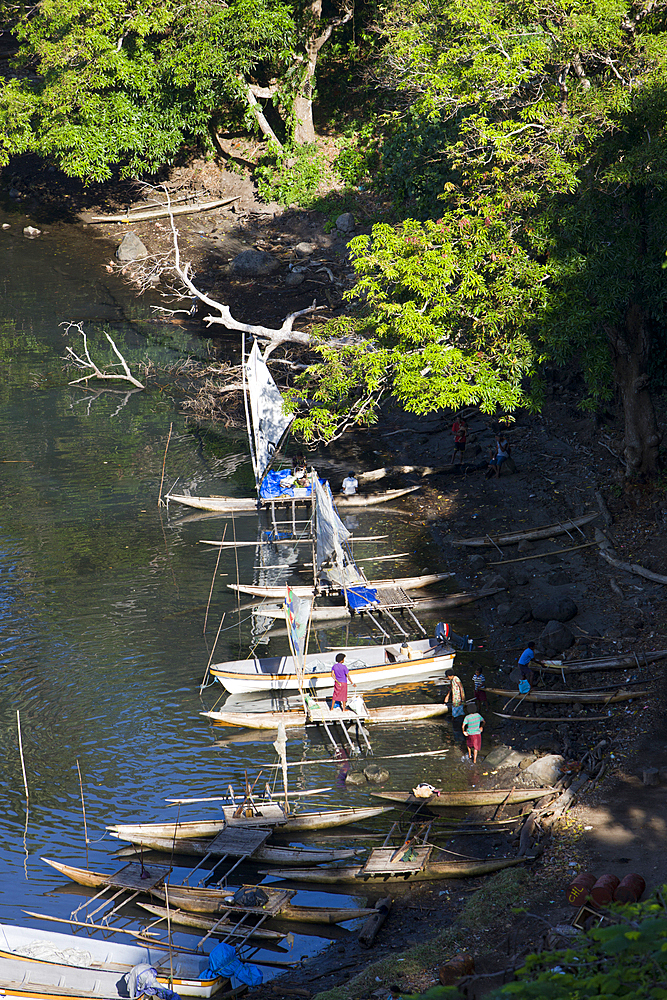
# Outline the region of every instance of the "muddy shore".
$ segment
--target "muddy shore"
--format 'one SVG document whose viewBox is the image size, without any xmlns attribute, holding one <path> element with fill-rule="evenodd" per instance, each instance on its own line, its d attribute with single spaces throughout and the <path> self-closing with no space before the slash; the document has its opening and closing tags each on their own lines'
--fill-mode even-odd
<svg viewBox="0 0 667 1000">
<path fill-rule="evenodd" d="M 619 557 L 662 573 L 667 563 L 667 493 L 660 487 L 625 483 L 620 462 L 622 423 L 615 408 L 587 417 L 577 408 L 583 389 L 576 375 L 553 372 L 544 413 L 539 417 L 518 414 L 508 429 L 516 472 L 488 481 L 480 471 L 466 473 L 443 471 L 452 456 L 451 414 L 420 418 L 388 413 L 381 429 L 379 462 L 388 465 L 419 464 L 444 468 L 442 473 L 423 480 L 401 477 L 399 485 L 420 481 L 422 491 L 403 502 L 407 514 L 422 521 L 432 540 L 432 568 L 456 572 L 456 590 L 496 585 L 506 590 L 475 605 L 482 647 L 494 666 L 486 671 L 488 686 L 512 688 L 511 672 L 523 647 L 540 641 L 547 623 L 535 616 L 536 605 L 570 600 L 577 612 L 563 623 L 573 638 L 564 655 L 590 656 L 667 647 L 667 588 L 609 567 L 591 542 L 602 518 L 572 534 L 504 549 L 487 548 L 473 554 L 452 544 L 452 539 L 550 523 L 600 509 L 595 493 L 599 491 L 613 520 L 609 531 Z M 587 788 L 537 862 L 480 880 L 402 889 L 372 950 L 363 951 L 352 934 L 340 938 L 307 966 L 274 980 L 252 996 L 310 996 L 335 988 L 329 998 L 385 996 L 393 983 L 406 992 L 425 989 L 437 981 L 438 967 L 460 949 L 472 953 L 480 976 L 467 995 L 480 996 L 500 982 L 489 975 L 545 941 L 548 928 L 570 920 L 573 912 L 564 902 L 564 890 L 573 872 L 642 873 L 649 891 L 667 881 L 667 821 L 663 777 L 667 736 L 663 725 L 664 683 L 662 666 L 643 668 L 640 661 L 636 669 L 571 682 L 574 688 L 641 680 L 651 695 L 608 710 L 603 721 L 586 721 L 592 709 L 584 708 L 577 723 L 496 720 L 495 740 L 525 754 L 557 753 L 574 762 L 603 738 L 608 741 L 608 771 L 602 783 Z M 209 197 L 240 193 L 234 208 L 180 219 L 177 226 L 187 258 L 193 261 L 201 289 L 231 305 L 239 319 L 278 325 L 287 313 L 319 301 L 318 321 L 336 313 L 350 278 L 345 246 L 351 234 L 338 231 L 320 214 L 260 205 L 245 177 L 213 175 L 204 164 L 176 176 L 176 190 Z M 38 225 L 47 223 L 55 203 L 48 177 L 26 170 L 2 178 Z M 112 211 L 142 204 L 137 188 L 83 192 L 74 186 L 68 194 L 72 222 L 83 212 Z M 268 253 L 278 262 L 274 272 L 260 278 L 230 274 L 229 262 L 249 248 Z M 453 850 L 482 857 L 494 850 L 516 854 L 516 837 L 512 834 L 475 839 L 474 851 L 462 836 L 448 845 Z M 471 414 L 468 460 L 483 460 L 496 426 L 482 414 Z M 131 224 L 152 255 L 164 253 L 172 234 L 163 220 Z M 128 225 L 96 225 L 95 234 L 109 243 L 110 263 Z M 658 785 L 642 784 L 646 767 L 658 769 Z M 353 440 L 337 446 L 341 459 L 355 453 Z M 355 979 L 372 961 L 383 963 Z M 539 914 L 534 920 L 516 909 Z M 362 213 L 355 230 L 363 231 Z"/>
</svg>

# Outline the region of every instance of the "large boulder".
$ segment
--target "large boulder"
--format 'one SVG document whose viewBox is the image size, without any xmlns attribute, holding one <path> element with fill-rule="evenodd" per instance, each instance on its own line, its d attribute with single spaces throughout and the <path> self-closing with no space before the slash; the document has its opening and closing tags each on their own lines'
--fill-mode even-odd
<svg viewBox="0 0 667 1000">
<path fill-rule="evenodd" d="M 510 747 L 505 745 L 500 745 L 491 751 L 484 760 L 484 766 L 495 770 L 497 769 L 511 767 L 518 767 L 526 755 L 516 751 Z"/>
<path fill-rule="evenodd" d="M 504 625 L 510 626 L 530 621 L 531 617 L 531 606 L 529 601 L 521 596 L 509 602 L 497 605 L 497 614 L 499 622 Z"/>
<path fill-rule="evenodd" d="M 537 600 L 532 603 L 532 615 L 535 620 L 543 622 L 557 621 L 558 622 L 565 622 L 570 620 L 576 616 L 578 612 L 578 608 L 575 602 L 569 597 L 556 597 L 558 598 Z"/>
<path fill-rule="evenodd" d="M 136 260 L 142 259 L 148 256 L 148 250 L 138 236 L 132 232 L 127 232 L 116 251 L 116 256 L 120 262 L 130 262 Z"/>
<path fill-rule="evenodd" d="M 280 265 L 277 259 L 267 252 L 249 249 L 239 254 L 229 263 L 229 273 L 236 276 L 259 277 L 269 275 L 276 271 Z"/>
<path fill-rule="evenodd" d="M 526 768 L 524 774 L 535 778 L 542 784 L 549 786 L 553 785 L 560 777 L 560 769 L 565 763 L 563 756 L 556 754 L 549 754 L 540 758 Z"/>
<path fill-rule="evenodd" d="M 568 649 L 574 644 L 574 636 L 570 629 L 559 621 L 553 620 L 548 622 L 540 636 L 539 643 L 540 649 L 544 650 L 547 657 L 551 657 Z"/>
</svg>

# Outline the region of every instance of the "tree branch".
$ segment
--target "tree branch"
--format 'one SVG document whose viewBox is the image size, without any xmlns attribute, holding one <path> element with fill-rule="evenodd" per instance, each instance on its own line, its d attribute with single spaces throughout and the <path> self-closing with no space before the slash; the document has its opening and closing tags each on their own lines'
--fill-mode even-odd
<svg viewBox="0 0 667 1000">
<path fill-rule="evenodd" d="M 73 326 L 80 333 L 83 339 L 84 353 L 84 359 L 77 355 L 71 346 L 66 347 L 68 359 L 72 361 L 81 369 L 91 369 L 91 373 L 76 380 L 69 381 L 70 385 L 86 382 L 93 377 L 102 380 L 114 380 L 127 381 L 139 389 L 145 389 L 144 385 L 132 376 L 127 364 L 110 335 L 105 330 L 105 335 L 126 374 L 114 373 L 110 374 L 102 371 L 91 358 L 88 348 L 86 335 L 80 323 L 71 322 L 63 325 L 67 334 Z"/>
</svg>

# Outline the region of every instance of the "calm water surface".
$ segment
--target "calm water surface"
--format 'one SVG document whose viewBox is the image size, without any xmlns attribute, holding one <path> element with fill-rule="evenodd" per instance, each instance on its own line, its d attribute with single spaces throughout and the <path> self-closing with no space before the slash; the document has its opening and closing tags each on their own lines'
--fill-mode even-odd
<svg viewBox="0 0 667 1000">
<path fill-rule="evenodd" d="M 64 369 L 65 345 L 81 345 L 59 325 L 68 320 L 85 321 L 93 357 L 111 358 L 102 331 L 107 328 L 133 366 L 146 359 L 162 365 L 203 349 L 184 330 L 154 322 L 148 300 L 134 299 L 117 279 L 103 270 L 110 249 L 91 232 L 46 225 L 42 237 L 30 242 L 21 235 L 26 217 L 0 212 L 12 228 L 0 232 L 0 496 L 0 789 L 4 803 L 0 840 L 0 921 L 28 923 L 23 908 L 65 918 L 82 898 L 56 888 L 64 881 L 40 860 L 41 855 L 87 866 L 77 762 L 82 774 L 89 841 L 88 867 L 110 872 L 120 865 L 108 854 L 120 845 L 104 832 L 106 823 L 176 818 L 177 808 L 164 801 L 171 796 L 212 796 L 259 774 L 273 782 L 275 753 L 268 739 L 233 740 L 233 731 L 213 728 L 198 714 L 226 697 L 219 684 L 198 692 L 223 613 L 215 660 L 245 656 L 252 633 L 248 612 L 237 613 L 227 582 L 253 580 L 259 573 L 253 548 L 225 553 L 221 554 L 205 631 L 204 622 L 217 553 L 198 541 L 223 536 L 224 520 L 185 518 L 182 510 L 157 507 L 166 441 L 174 424 L 165 468 L 165 487 L 242 495 L 251 494 L 252 478 L 244 437 L 237 432 L 193 433 L 166 392 L 154 387 L 137 393 L 88 391 L 67 384 L 77 373 Z M 412 559 L 362 564 L 371 578 L 441 569 L 422 525 L 400 513 L 360 512 L 350 522 L 357 534 L 390 534 L 387 543 L 359 545 L 358 556 L 410 551 Z M 367 804 L 369 792 L 343 788 L 330 750 L 315 736 L 306 746 L 292 738 L 287 746 L 290 762 L 312 761 L 289 769 L 295 789 L 331 787 L 331 791 L 303 802 L 316 807 Z M 441 758 L 384 759 L 391 774 L 390 787 L 401 788 L 421 779 L 461 786 L 473 780 L 455 748 Z M 376 757 L 452 747 L 448 724 L 427 724 L 371 734 Z M 257 517 L 238 517 L 226 537 L 257 538 Z M 20 711 L 30 804 L 28 826 L 15 714 Z M 181 806 L 180 819 L 216 816 L 218 805 Z M 322 946 L 320 938 L 298 936 L 288 959 Z M 343 643 L 348 633 L 333 627 L 316 635 L 322 645 Z M 432 685 L 407 691 L 408 700 L 429 700 L 439 695 Z M 324 893 L 300 892 L 297 899 L 310 904 L 327 900 Z M 270 652 L 284 651 L 286 639 L 277 637 L 265 648 Z M 353 844 L 355 835 L 339 830 L 336 842 Z M 376 822 L 368 830 L 383 831 L 387 823 Z"/>
</svg>

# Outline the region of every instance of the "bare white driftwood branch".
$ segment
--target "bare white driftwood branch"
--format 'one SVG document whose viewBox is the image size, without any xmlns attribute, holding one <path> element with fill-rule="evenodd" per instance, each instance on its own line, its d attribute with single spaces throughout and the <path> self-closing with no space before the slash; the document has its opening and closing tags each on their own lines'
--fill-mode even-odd
<svg viewBox="0 0 667 1000">
<path fill-rule="evenodd" d="M 105 330 L 105 335 L 126 374 L 103 372 L 92 359 L 88 350 L 87 337 L 81 323 L 62 324 L 68 333 L 73 326 L 81 334 L 83 341 L 83 358 L 76 353 L 71 346 L 66 346 L 67 358 L 82 370 L 90 369 L 90 373 L 78 379 L 70 381 L 70 385 L 86 382 L 93 378 L 105 380 L 127 381 L 139 389 L 145 389 L 144 385 L 133 376 L 125 360 L 110 335 Z"/>
<path fill-rule="evenodd" d="M 251 334 L 258 340 L 268 343 L 263 355 L 265 361 L 275 348 L 286 342 L 298 343 L 307 346 L 311 343 L 311 335 L 307 332 L 295 331 L 292 326 L 297 318 L 314 312 L 324 307 L 317 306 L 315 301 L 308 307 L 289 314 L 279 329 L 244 323 L 235 319 L 232 315 L 229 306 L 211 298 L 199 290 L 190 277 L 190 263 L 181 264 L 178 236 L 172 215 L 170 214 L 174 251 L 174 268 L 183 284 L 193 296 L 212 309 L 217 310 L 219 315 L 206 315 L 203 320 L 208 326 L 220 324 L 228 329 Z"/>
</svg>

